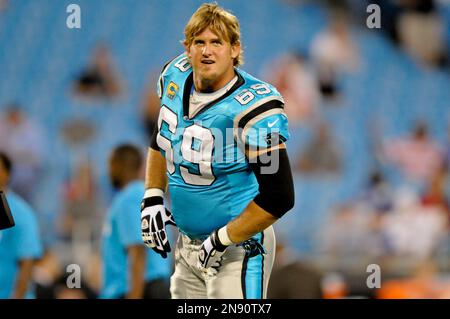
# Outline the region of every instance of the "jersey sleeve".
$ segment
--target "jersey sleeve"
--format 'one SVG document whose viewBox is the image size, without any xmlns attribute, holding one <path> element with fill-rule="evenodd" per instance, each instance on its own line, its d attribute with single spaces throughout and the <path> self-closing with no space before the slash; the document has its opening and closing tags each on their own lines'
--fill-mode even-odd
<svg viewBox="0 0 450 319">
<path fill-rule="evenodd" d="M 160 100 L 162 98 L 164 90 L 164 75 L 169 65 L 173 60 L 174 59 L 172 59 L 165 64 L 159 76 L 157 83 L 157 94 Z"/>
<path fill-rule="evenodd" d="M 160 99 L 162 99 L 165 91 L 170 90 L 174 91 L 172 86 L 171 88 L 170 77 L 173 76 L 174 72 L 184 72 L 191 68 L 190 63 L 188 59 L 184 53 L 168 61 L 164 66 L 161 72 L 157 82 L 157 94 Z M 174 92 L 169 92 L 168 91 L 169 95 Z"/>
<path fill-rule="evenodd" d="M 258 150 L 263 150 L 278 145 L 287 141 L 290 137 L 288 126 L 288 119 L 284 111 L 284 105 L 282 99 L 275 96 L 273 99 L 269 99 L 252 107 L 239 116 L 238 120 L 235 123 L 235 135 L 239 144 L 244 145 L 247 149 Z"/>
</svg>

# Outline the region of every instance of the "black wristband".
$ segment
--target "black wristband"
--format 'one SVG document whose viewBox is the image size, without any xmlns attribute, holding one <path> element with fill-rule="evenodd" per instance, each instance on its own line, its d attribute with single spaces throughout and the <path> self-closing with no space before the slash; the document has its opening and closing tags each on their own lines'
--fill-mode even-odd
<svg viewBox="0 0 450 319">
<path fill-rule="evenodd" d="M 151 196 L 153 197 L 144 198 L 141 203 L 141 211 L 145 208 L 150 206 L 159 205 L 163 205 L 163 197 L 159 196 Z"/>
<path fill-rule="evenodd" d="M 220 252 L 223 252 L 228 246 L 225 245 L 221 243 L 221 242 L 218 235 L 218 229 L 217 229 L 213 231 L 211 235 L 211 241 L 215 249 Z"/>
</svg>

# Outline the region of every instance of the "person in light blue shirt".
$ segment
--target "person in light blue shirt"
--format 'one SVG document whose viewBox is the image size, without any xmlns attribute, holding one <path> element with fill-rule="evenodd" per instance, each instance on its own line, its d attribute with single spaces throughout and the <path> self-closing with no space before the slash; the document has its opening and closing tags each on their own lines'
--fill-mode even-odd
<svg viewBox="0 0 450 319">
<path fill-rule="evenodd" d="M 116 298 L 169 298 L 169 280 L 172 270 L 172 263 L 170 259 L 161 259 L 155 252 L 146 249 L 142 242 L 139 213 L 140 204 L 144 190 L 144 182 L 139 178 L 143 162 L 143 158 L 138 148 L 132 145 L 126 144 L 113 149 L 109 162 L 109 175 L 113 186 L 119 190 L 113 199 L 105 220 L 102 237 L 103 281 L 100 297 L 109 299 Z"/>
<path fill-rule="evenodd" d="M 15 221 L 15 227 L 0 231 L 0 299 L 12 298 L 16 299 L 27 298 L 34 298 L 34 293 L 32 285 L 32 272 L 35 260 L 39 258 L 42 254 L 42 246 L 40 238 L 37 219 L 31 207 L 19 196 L 8 190 L 8 186 L 12 169 L 12 163 L 8 156 L 0 151 L 0 190 L 5 192 L 9 206 Z"/>
</svg>

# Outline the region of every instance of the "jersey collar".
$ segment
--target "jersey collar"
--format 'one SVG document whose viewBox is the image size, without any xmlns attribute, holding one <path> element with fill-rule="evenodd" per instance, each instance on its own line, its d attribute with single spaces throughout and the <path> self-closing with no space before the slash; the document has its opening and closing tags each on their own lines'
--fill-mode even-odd
<svg viewBox="0 0 450 319">
<path fill-rule="evenodd" d="M 216 99 L 208 103 L 197 113 L 192 117 L 194 117 L 204 112 L 214 105 L 226 98 L 236 91 L 239 87 L 243 85 L 245 82 L 244 78 L 240 74 L 240 73 L 235 70 L 235 72 L 238 78 L 236 82 L 229 91 L 228 91 L 223 95 Z M 187 78 L 185 82 L 183 93 L 183 116 L 185 119 L 189 119 L 189 101 L 191 89 L 193 85 L 193 72 L 191 72 Z"/>
</svg>

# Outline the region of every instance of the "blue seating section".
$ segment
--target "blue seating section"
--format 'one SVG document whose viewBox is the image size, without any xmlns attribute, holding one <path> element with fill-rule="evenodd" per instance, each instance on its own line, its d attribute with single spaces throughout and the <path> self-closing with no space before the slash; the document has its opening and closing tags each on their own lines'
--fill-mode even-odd
<svg viewBox="0 0 450 319">
<path fill-rule="evenodd" d="M 121 142 L 128 141 L 144 146 L 146 141 L 139 117 L 143 98 L 148 85 L 149 76 L 160 69 L 164 62 L 182 51 L 183 28 L 193 10 L 204 1 L 112 0 L 93 1 L 87 0 L 19 0 L 10 2 L 7 10 L 0 13 L 0 110 L 10 101 L 19 101 L 34 119 L 41 122 L 45 128 L 48 139 L 48 156 L 41 184 L 37 186 L 36 205 L 40 213 L 48 219 L 54 218 L 61 209 L 61 186 L 70 173 L 77 155 L 89 156 L 93 162 L 104 199 L 108 201 L 109 193 L 106 163 L 111 148 Z M 356 196 L 361 190 L 373 161 L 370 134 L 367 130 L 375 121 L 382 125 L 383 136 L 394 136 L 406 133 L 417 118 L 425 118 L 430 125 L 432 134 L 443 143 L 449 117 L 450 85 L 449 75 L 441 71 L 419 69 L 415 63 L 386 40 L 379 31 L 354 28 L 353 32 L 360 50 L 362 59 L 361 69 L 355 74 L 343 76 L 340 80 L 344 97 L 340 105 L 323 105 L 323 116 L 330 124 L 339 148 L 343 151 L 344 167 L 342 174 L 334 178 L 313 178 L 296 174 L 296 206 L 277 226 L 282 236 L 289 238 L 296 248 L 303 253 L 314 252 L 316 233 L 334 205 Z M 268 0 L 256 1 L 221 1 L 223 6 L 232 10 L 240 20 L 245 53 L 245 70 L 258 75 L 263 65 L 281 53 L 294 49 L 306 52 L 314 36 L 326 25 L 327 15 L 323 9 L 313 4 L 293 5 L 286 1 Z M 125 80 L 126 96 L 114 102 L 83 102 L 73 97 L 71 90 L 72 80 L 88 62 L 93 46 L 102 40 L 110 46 L 116 66 Z M 75 149 L 69 149 L 60 134 L 61 125 L 76 118 L 88 120 L 96 127 L 96 135 L 90 143 Z M 288 145 L 294 161 L 311 133 L 309 126 L 292 129 L 292 139 Z M 81 6 L 82 29 L 71 29 L 66 28 L 66 6 L 75 2 Z M 447 23 L 448 43 L 450 47 L 450 8 L 446 5 L 441 9 Z"/>
</svg>

